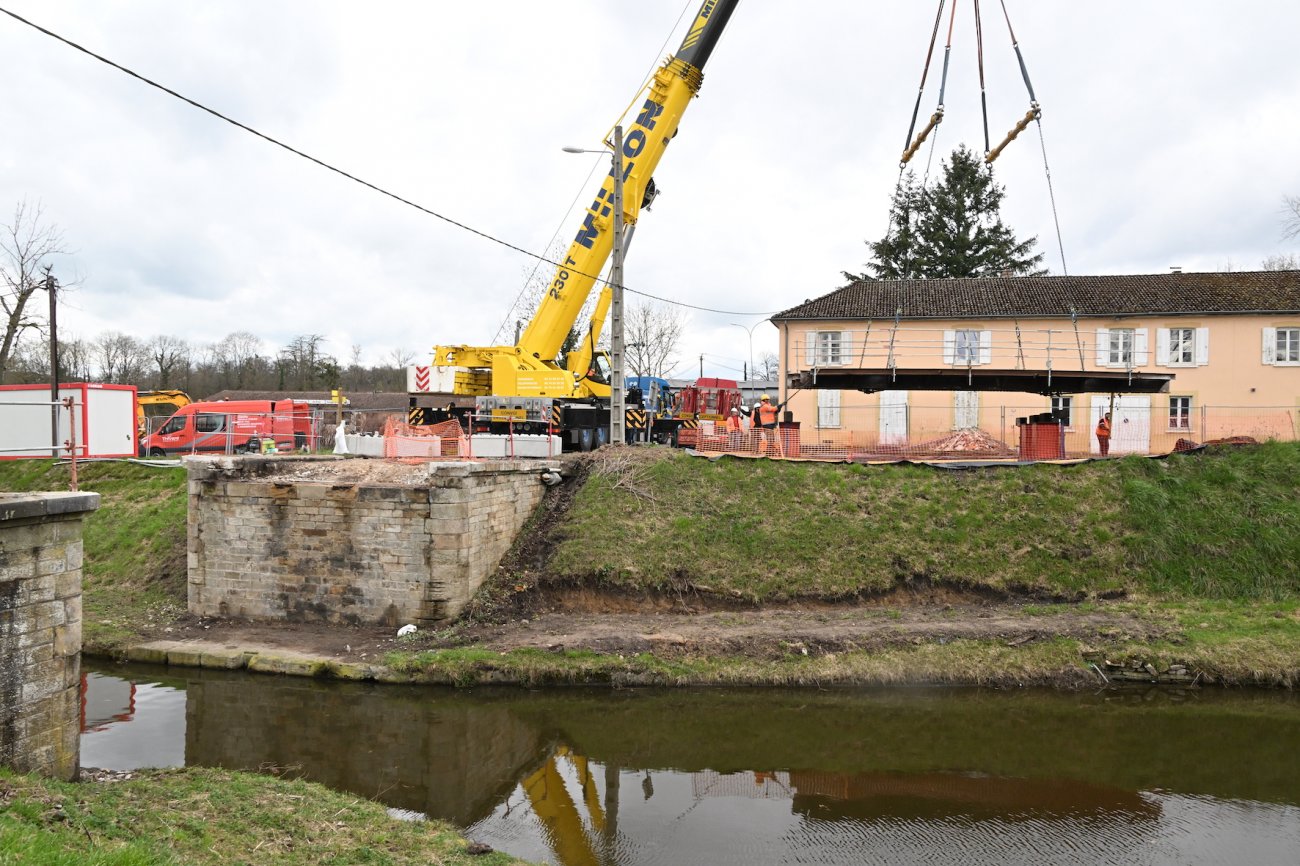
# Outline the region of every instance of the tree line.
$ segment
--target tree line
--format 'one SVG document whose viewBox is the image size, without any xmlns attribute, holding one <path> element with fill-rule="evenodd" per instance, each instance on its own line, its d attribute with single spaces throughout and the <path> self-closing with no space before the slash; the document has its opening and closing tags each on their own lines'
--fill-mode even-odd
<svg viewBox="0 0 1300 866">
<path fill-rule="evenodd" d="M 346 362 L 325 351 L 324 337 L 316 334 L 299 335 L 280 348 L 269 351 L 265 341 L 248 331 L 236 331 L 214 343 L 194 343 L 173 335 L 158 335 L 145 339 L 112 330 L 91 338 L 59 338 L 59 381 L 129 384 L 144 390 L 182 390 L 196 398 L 228 390 L 316 391 L 340 388 L 346 391 L 406 391 L 406 367 L 412 361 L 413 353 L 393 350 L 381 363 L 371 366 L 360 364 L 361 346 L 353 346 Z M 30 384 L 50 382 L 48 344 L 43 334 L 39 340 L 29 335 L 19 341 L 0 377 L 3 384 Z"/>
</svg>

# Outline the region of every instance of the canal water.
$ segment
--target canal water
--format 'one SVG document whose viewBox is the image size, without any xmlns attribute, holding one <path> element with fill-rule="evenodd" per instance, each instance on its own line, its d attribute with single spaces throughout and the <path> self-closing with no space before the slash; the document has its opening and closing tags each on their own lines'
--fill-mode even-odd
<svg viewBox="0 0 1300 866">
<path fill-rule="evenodd" d="M 1295 864 L 1300 861 L 1300 699 L 1286 692 L 1123 690 L 1086 693 L 936 689 L 773 690 L 439 689 L 336 683 L 212 671 L 86 666 L 81 764 L 109 769 L 190 765 L 246 769 L 276 768 L 381 802 L 403 814 L 441 817 L 462 827 L 469 837 L 530 860 L 567 866 L 666 864 Z"/>
</svg>

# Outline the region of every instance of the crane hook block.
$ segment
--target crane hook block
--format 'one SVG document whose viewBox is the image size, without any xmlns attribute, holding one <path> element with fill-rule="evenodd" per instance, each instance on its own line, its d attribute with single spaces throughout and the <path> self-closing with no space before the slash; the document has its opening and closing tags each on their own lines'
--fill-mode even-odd
<svg viewBox="0 0 1300 866">
<path fill-rule="evenodd" d="M 991 164 L 1000 154 L 1010 142 L 1017 138 L 1019 134 L 1025 130 L 1031 122 L 1041 116 L 1041 108 L 1034 104 L 1008 133 L 1004 140 L 996 147 L 987 153 L 984 160 L 986 164 Z"/>
<path fill-rule="evenodd" d="M 902 156 L 900 166 L 907 164 L 920 148 L 930 134 L 943 119 L 943 109 L 941 106 L 932 116 L 927 124 L 918 134 L 916 138 L 905 151 Z"/>
</svg>

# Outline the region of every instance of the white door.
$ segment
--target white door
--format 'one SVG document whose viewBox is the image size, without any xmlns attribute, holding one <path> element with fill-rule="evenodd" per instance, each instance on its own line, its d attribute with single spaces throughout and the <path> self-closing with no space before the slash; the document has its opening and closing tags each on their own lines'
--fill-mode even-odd
<svg viewBox="0 0 1300 866">
<path fill-rule="evenodd" d="M 1145 454 L 1150 452 L 1151 397 L 1147 395 L 1119 395 L 1115 397 L 1110 454 L 1123 454 L 1128 453 Z M 1095 435 L 1096 426 L 1106 411 L 1110 411 L 1110 397 L 1106 395 L 1093 395 L 1092 402 L 1090 436 L 1090 451 L 1095 454 L 1099 453 L 1098 441 Z"/>
<path fill-rule="evenodd" d="M 880 445 L 899 445 L 906 444 L 908 437 L 907 412 L 908 392 L 904 390 L 888 390 L 879 393 L 880 409 Z"/>
<path fill-rule="evenodd" d="M 841 406 L 841 390 L 820 389 L 816 392 L 818 396 L 818 428 L 839 428 L 841 424 L 840 410 Z"/>
<path fill-rule="evenodd" d="M 979 427 L 979 396 L 977 392 L 969 391 L 957 391 L 954 396 L 954 429 L 972 429 Z"/>
</svg>

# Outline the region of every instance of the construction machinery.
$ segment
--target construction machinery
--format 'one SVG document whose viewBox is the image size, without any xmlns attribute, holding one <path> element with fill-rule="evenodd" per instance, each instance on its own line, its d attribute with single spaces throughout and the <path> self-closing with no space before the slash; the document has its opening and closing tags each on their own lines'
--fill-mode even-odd
<svg viewBox="0 0 1300 866">
<path fill-rule="evenodd" d="M 166 419 L 183 407 L 193 402 L 184 391 L 176 390 L 150 390 L 137 393 L 137 414 L 138 436 L 143 437 L 150 433 L 151 419 Z"/>
<path fill-rule="evenodd" d="M 608 282 L 601 291 L 579 347 L 568 354 L 563 365 L 556 361 L 614 247 L 614 180 L 612 168 L 586 213 L 539 306 L 514 346 L 441 345 L 434 348 L 433 365 L 453 374 L 452 393 L 475 397 L 475 414 L 491 431 L 506 425 L 515 430 L 549 430 L 561 434 L 566 450 L 587 450 L 602 443 L 609 432 L 610 392 L 609 359 L 595 348 L 613 296 Z M 704 67 L 739 0 L 704 0 L 679 49 L 652 75 L 621 145 L 623 222 L 629 232 L 656 194 L 652 174 L 677 131 L 683 114 L 702 84 Z"/>
</svg>

